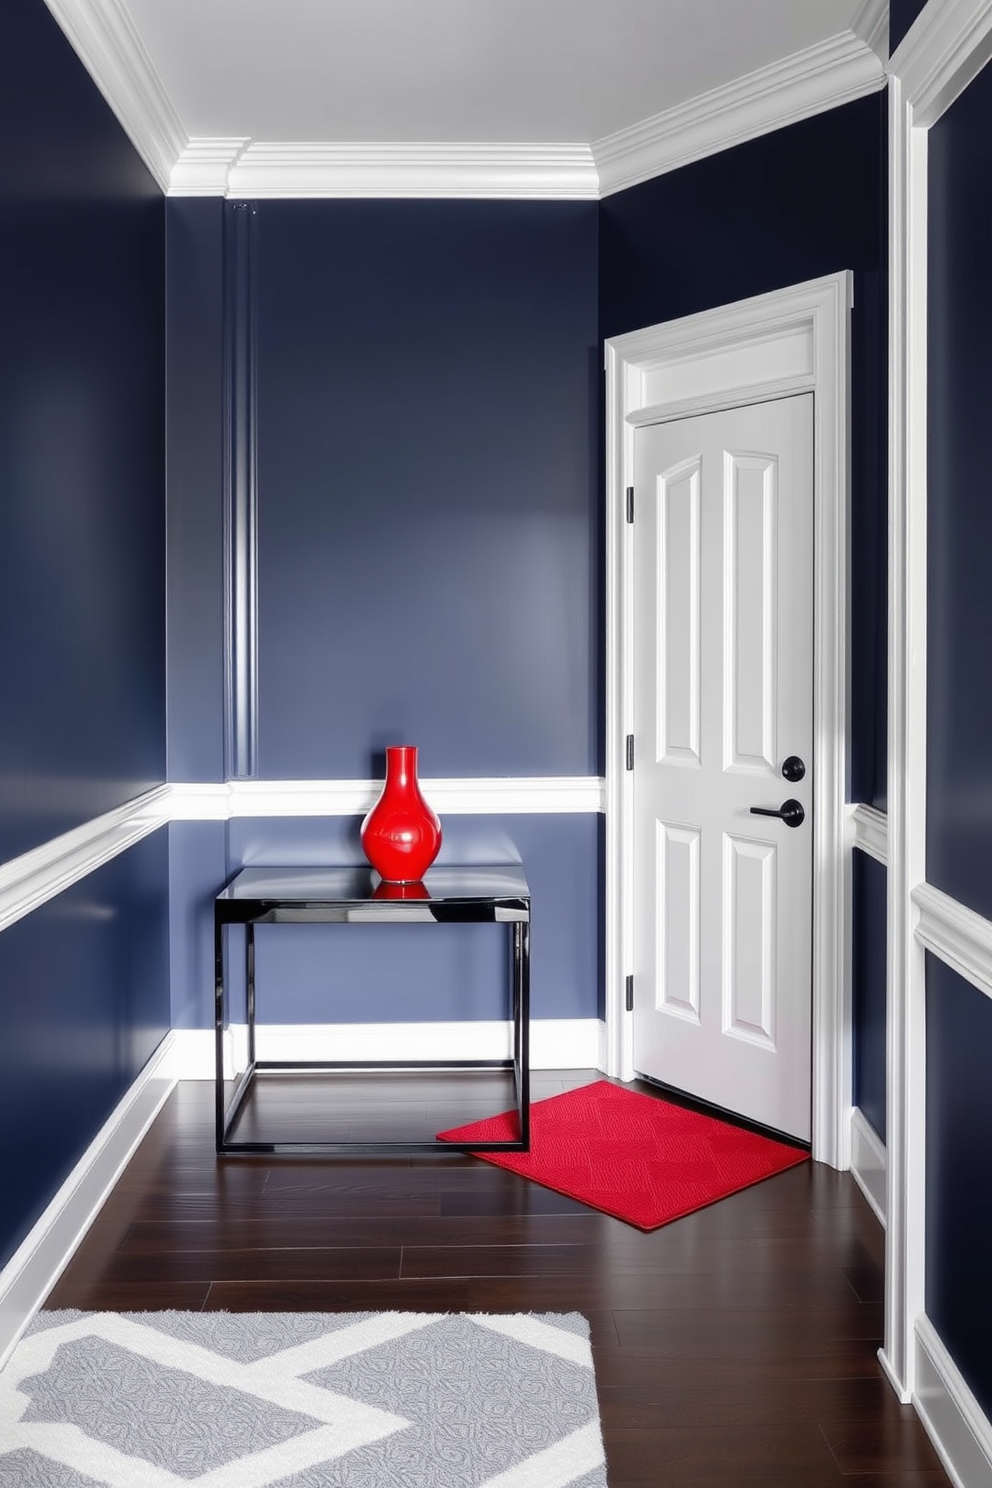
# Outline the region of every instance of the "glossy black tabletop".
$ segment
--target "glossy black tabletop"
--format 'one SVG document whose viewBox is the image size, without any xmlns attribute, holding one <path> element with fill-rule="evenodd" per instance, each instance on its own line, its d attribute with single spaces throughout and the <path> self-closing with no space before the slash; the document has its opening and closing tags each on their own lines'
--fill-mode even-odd
<svg viewBox="0 0 992 1488">
<path fill-rule="evenodd" d="M 221 918 L 242 918 L 241 910 L 329 919 L 373 921 L 460 918 L 477 918 L 529 919 L 529 888 L 522 867 L 516 863 L 490 866 L 434 865 L 419 883 L 399 885 L 385 882 L 366 865 L 295 867 L 250 867 L 242 869 L 216 897 L 216 907 Z"/>
</svg>

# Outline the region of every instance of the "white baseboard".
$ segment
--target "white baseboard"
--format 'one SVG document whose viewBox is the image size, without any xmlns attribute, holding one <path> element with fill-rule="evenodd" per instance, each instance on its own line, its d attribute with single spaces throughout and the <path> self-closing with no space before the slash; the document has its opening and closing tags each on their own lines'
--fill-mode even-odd
<svg viewBox="0 0 992 1488">
<path fill-rule="evenodd" d="M 930 1320 L 925 1315 L 915 1322 L 916 1384 L 913 1402 L 950 1478 L 957 1488 L 992 1488 L 992 1424 L 982 1410 Z"/>
<path fill-rule="evenodd" d="M 861 1111 L 856 1107 L 851 1110 L 851 1173 L 884 1228 L 886 1224 L 887 1182 L 887 1155 L 885 1146 Z"/>
<path fill-rule="evenodd" d="M 59 1277 L 176 1082 L 168 1075 L 172 1038 L 169 1034 L 118 1104 L 13 1256 L 0 1273 L 0 1366 L 4 1362 L 22 1332 Z"/>
<path fill-rule="evenodd" d="M 409 1061 L 467 1059 L 505 1059 L 512 1054 L 511 1024 L 501 1021 L 439 1023 L 308 1025 L 260 1025 L 257 1030 L 256 1056 L 265 1060 Z M 599 1019 L 534 1019 L 530 1026 L 531 1069 L 602 1069 L 605 1046 L 605 1024 Z M 215 1070 L 214 1030 L 174 1030 L 165 1068 L 173 1079 L 213 1079 Z"/>
</svg>

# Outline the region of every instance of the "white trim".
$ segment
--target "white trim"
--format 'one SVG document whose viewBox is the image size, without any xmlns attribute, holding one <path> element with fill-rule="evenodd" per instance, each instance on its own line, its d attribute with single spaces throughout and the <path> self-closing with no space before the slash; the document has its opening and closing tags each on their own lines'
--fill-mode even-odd
<svg viewBox="0 0 992 1488">
<path fill-rule="evenodd" d="M 903 1401 L 913 1395 L 915 1366 L 914 1325 L 925 1306 L 925 966 L 923 948 L 916 938 L 912 890 L 925 879 L 927 580 L 926 566 L 927 134 L 913 126 L 913 107 L 898 74 L 890 82 L 889 165 L 889 417 L 888 700 L 887 1129 L 888 1171 L 884 1366 Z M 895 55 L 906 56 L 905 43 Z"/>
<path fill-rule="evenodd" d="M 468 1059 L 499 1060 L 512 1057 L 512 1023 L 501 1021 L 366 1024 L 258 1025 L 256 1046 L 259 1059 L 295 1061 L 407 1061 Z M 530 1069 L 602 1069 L 606 1030 L 600 1019 L 582 1019 L 532 1019 L 530 1023 Z M 175 1030 L 166 1070 L 175 1079 L 214 1080 L 215 1070 L 215 1034 L 213 1029 Z"/>
<path fill-rule="evenodd" d="M 169 1033 L 96 1135 L 20 1246 L 0 1272 L 0 1366 L 6 1359 L 20 1335 L 68 1262 L 176 1083 L 165 1071 L 174 1036 Z"/>
<path fill-rule="evenodd" d="M 172 820 L 227 819 L 241 817 L 330 816 L 362 815 L 370 809 L 382 789 L 381 780 L 239 780 L 216 785 L 176 784 L 170 786 Z M 499 777 L 491 778 L 423 778 L 419 781 L 426 800 L 440 814 L 528 814 L 599 813 L 605 809 L 605 782 L 599 777 Z"/>
<path fill-rule="evenodd" d="M 927 132 L 992 55 L 992 0 L 930 0 L 891 58 L 889 150 L 890 295 L 889 308 L 889 707 L 888 793 L 889 813 L 887 1128 L 888 1164 L 885 1341 L 880 1361 L 902 1400 L 917 1399 L 923 1419 L 936 1365 L 918 1342 L 925 1320 L 926 1175 L 925 946 L 969 971 L 985 976 L 983 939 L 961 905 L 952 912 L 925 882 L 926 817 L 927 495 Z M 952 1459 L 960 1447 L 953 1433 L 942 1438 Z M 959 1482 L 969 1476 L 965 1464 L 948 1468 Z"/>
<path fill-rule="evenodd" d="M 887 1163 L 886 1147 L 872 1126 L 859 1108 L 855 1107 L 851 1109 L 851 1173 L 882 1226 L 886 1227 Z"/>
<path fill-rule="evenodd" d="M 915 1326 L 916 1380 L 913 1403 L 955 1488 L 992 1488 L 992 1426 L 929 1318 L 922 1314 Z"/>
<path fill-rule="evenodd" d="M 172 196 L 225 195 L 230 171 L 250 142 L 247 137 L 191 138 L 172 167 L 168 183 L 168 194 Z"/>
<path fill-rule="evenodd" d="M 163 192 L 168 188 L 173 165 L 189 141 L 184 127 L 122 0 L 45 0 L 46 4 Z"/>
<path fill-rule="evenodd" d="M 255 199 L 264 197 L 561 199 L 593 200 L 880 89 L 885 82 L 879 54 L 883 0 L 864 0 L 852 28 L 596 142 L 499 143 L 276 141 L 188 136 L 122 0 L 46 0 L 47 5 L 163 190 L 172 195 L 214 195 Z"/>
<path fill-rule="evenodd" d="M 963 905 L 932 885 L 924 883 L 915 886 L 910 897 L 920 914 L 915 927 L 916 940 L 927 950 L 937 955 L 941 960 L 988 997 L 992 998 L 992 922 Z"/>
<path fill-rule="evenodd" d="M 902 1404 L 907 1405 L 911 1403 L 913 1397 L 903 1386 L 901 1381 L 894 1373 L 884 1346 L 878 1350 L 877 1355 L 878 1362 L 883 1372 L 894 1392 Z M 888 1236 L 888 1224 L 885 1231 Z"/>
<path fill-rule="evenodd" d="M 673 421 L 692 416 L 699 412 L 714 412 L 723 411 L 759 402 L 774 400 L 809 391 L 809 370 L 808 366 L 798 373 L 740 387 L 721 389 L 716 397 L 709 393 L 697 394 L 668 402 L 649 405 L 631 412 L 626 417 L 627 424 L 634 428 Z"/>
<path fill-rule="evenodd" d="M 849 30 L 592 143 L 592 152 L 599 175 L 600 197 L 605 196 L 883 88 L 886 78 L 881 61 L 869 44 Z"/>
<path fill-rule="evenodd" d="M 160 786 L 111 811 L 89 821 L 0 866 L 0 931 L 5 929 L 170 821 L 170 787 Z"/>
<path fill-rule="evenodd" d="M 623 420 L 634 422 L 645 409 L 677 408 L 679 417 L 739 404 L 751 389 L 765 394 L 769 385 L 790 394 L 808 391 L 815 383 L 825 351 L 822 345 L 823 317 L 836 311 L 838 294 L 845 314 L 853 300 L 852 276 L 846 272 L 781 289 L 610 339 L 606 344 L 607 369 L 610 365 L 610 347 L 622 358 L 631 385 L 624 404 Z M 691 379 L 692 392 L 685 392 Z"/>
<path fill-rule="evenodd" d="M 222 782 L 205 783 L 173 783 L 169 785 L 170 819 L 174 821 L 194 821 L 201 820 L 228 821 L 231 815 L 231 784 Z"/>
<path fill-rule="evenodd" d="M 359 143 L 254 141 L 247 144 L 226 174 L 226 195 L 233 198 L 302 197 L 347 198 L 484 198 L 598 200 L 600 182 L 588 143 Z M 169 194 L 184 194 L 182 175 L 174 176 Z"/>
<path fill-rule="evenodd" d="M 978 74 L 992 55 L 992 3 L 988 0 L 944 0 L 941 4 L 930 3 L 925 6 L 891 58 L 890 71 L 900 79 L 904 103 L 912 109 L 912 127 L 925 130 L 933 125 Z"/>
<path fill-rule="evenodd" d="M 622 745 L 632 725 L 630 545 L 623 492 L 632 481 L 634 424 L 640 411 L 672 405 L 696 413 L 718 410 L 750 383 L 757 389 L 788 376 L 792 390 L 814 390 L 815 577 L 814 582 L 814 796 L 818 804 L 814 819 L 813 1156 L 838 1168 L 848 1167 L 852 1097 L 851 998 L 848 944 L 848 828 L 844 795 L 847 739 L 846 640 L 848 438 L 847 428 L 850 274 L 845 272 L 612 339 L 606 342 L 607 397 L 606 664 L 606 988 L 608 1073 L 624 1078 L 632 1077 L 631 1018 L 624 1010 L 624 979 L 629 962 L 632 795 Z"/>
<path fill-rule="evenodd" d="M 848 807 L 852 833 L 852 846 L 866 853 L 884 866 L 888 864 L 888 819 L 885 813 L 862 803 Z"/>
<path fill-rule="evenodd" d="M 889 0 L 863 0 L 850 24 L 851 31 L 865 42 L 876 54 L 884 64 L 888 58 L 889 46 Z"/>
</svg>

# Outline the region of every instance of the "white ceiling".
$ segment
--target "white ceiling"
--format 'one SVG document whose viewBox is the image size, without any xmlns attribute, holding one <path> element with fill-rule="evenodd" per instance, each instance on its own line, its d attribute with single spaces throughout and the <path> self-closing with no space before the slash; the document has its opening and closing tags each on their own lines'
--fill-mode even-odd
<svg viewBox="0 0 992 1488">
<path fill-rule="evenodd" d="M 865 0 L 122 0 L 187 138 L 239 138 L 257 141 L 591 143 L 848 31 Z"/>
</svg>

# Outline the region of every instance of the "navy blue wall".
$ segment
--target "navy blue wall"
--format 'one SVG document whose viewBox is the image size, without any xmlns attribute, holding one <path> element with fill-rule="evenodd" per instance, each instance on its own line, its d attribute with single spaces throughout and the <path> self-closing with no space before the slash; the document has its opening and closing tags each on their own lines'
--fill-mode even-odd
<svg viewBox="0 0 992 1488">
<path fill-rule="evenodd" d="M 992 1268 L 988 1265 L 992 1239 L 992 1184 L 989 1179 L 992 1132 L 992 1081 L 988 1078 L 992 1045 L 992 1001 L 936 958 L 927 956 L 927 986 L 926 1311 L 985 1412 L 992 1415 L 992 1351 L 989 1346 L 989 1328 L 992 1317 Z"/>
<path fill-rule="evenodd" d="M 885 867 L 864 853 L 853 852 L 853 901 L 852 958 L 854 1047 L 854 1103 L 862 1112 L 883 1142 L 886 1138 L 886 975 L 887 873 Z"/>
<path fill-rule="evenodd" d="M 855 271 L 855 305 L 852 321 L 852 621 L 850 798 L 885 807 L 885 708 L 886 334 L 886 123 L 884 94 L 876 94 L 700 161 L 608 198 L 601 205 L 600 274 L 601 333 L 607 337 L 844 269 Z"/>
<path fill-rule="evenodd" d="M 172 822 L 169 827 L 170 851 L 170 957 L 172 988 L 172 1026 L 176 1028 L 211 1027 L 214 1018 L 213 905 L 217 891 L 231 875 L 226 848 L 226 824 L 212 821 Z"/>
<path fill-rule="evenodd" d="M 856 275 L 852 357 L 852 504 L 850 514 L 849 562 L 850 746 L 848 762 L 848 798 L 887 811 L 887 610 L 888 598 L 887 333 L 886 274 Z"/>
<path fill-rule="evenodd" d="M 992 286 L 988 271 L 988 251 L 992 238 L 992 204 L 986 187 L 992 172 L 992 68 L 987 67 L 929 133 L 928 603 L 927 880 L 978 912 L 992 919 L 992 822 L 987 805 L 992 797 L 992 692 L 987 683 L 992 640 L 992 604 L 988 556 L 992 548 L 992 506 L 987 489 L 992 456 Z"/>
<path fill-rule="evenodd" d="M 41 0 L 4 0 L 0 17 L 0 626 L 0 861 L 11 858 L 164 779 L 164 216 L 162 196 Z"/>
<path fill-rule="evenodd" d="M 890 52 L 894 51 L 926 5 L 926 0 L 889 0 L 889 42 Z"/>
<path fill-rule="evenodd" d="M 225 435 L 223 286 L 223 245 L 224 203 L 217 198 L 169 199 L 166 216 L 167 328 L 168 581 L 168 776 L 176 781 L 218 781 L 224 779 L 224 441 Z"/>
<path fill-rule="evenodd" d="M 598 584 L 600 533 L 596 431 L 602 381 L 596 345 L 596 207 L 590 203 L 386 202 L 259 203 L 256 227 L 259 564 L 259 774 L 264 778 L 368 777 L 386 743 L 417 742 L 425 776 L 583 775 L 600 773 Z"/>
<path fill-rule="evenodd" d="M 9 859 L 163 781 L 165 772 L 164 209 L 162 195 L 41 0 L 5 0 L 0 9 L 0 642 L 0 862 Z M 5 1191 L 0 1228 L 0 1265 L 16 1247 L 169 1026 L 166 837 L 162 832 L 0 934 L 0 1148 Z"/>
<path fill-rule="evenodd" d="M 416 742 L 423 776 L 584 775 L 601 773 L 601 541 L 599 417 L 603 381 L 597 341 L 597 207 L 590 203 L 261 202 L 254 208 L 251 315 L 255 350 L 258 532 L 258 775 L 265 779 L 380 776 L 387 742 Z M 234 209 L 209 202 L 168 201 L 169 521 L 169 771 L 172 779 L 223 779 L 224 363 L 224 240 Z M 445 856 L 478 862 L 508 853 L 524 861 L 535 895 L 533 1011 L 539 1017 L 595 1017 L 600 1011 L 599 820 L 591 815 L 446 820 Z M 417 954 L 421 992 L 411 1009 L 407 947 L 381 934 L 381 956 L 342 936 L 341 985 L 354 990 L 332 1007 L 327 996 L 325 936 L 318 932 L 273 939 L 265 980 L 280 989 L 275 1021 L 311 1021 L 320 1005 L 332 1021 L 493 1017 L 500 1011 L 499 964 L 477 936 L 439 936 Z M 172 830 L 173 1017 L 179 1026 L 205 1026 L 211 1019 L 210 908 L 215 887 L 245 862 L 360 856 L 356 820 L 176 825 Z M 380 990 L 370 1003 L 368 975 Z"/>
<path fill-rule="evenodd" d="M 0 1207 L 0 1267 L 9 1258 L 167 1031 L 170 1017 L 166 832 L 159 831 L 0 934 L 0 987 L 4 988 L 0 1021 L 0 1169 L 3 1173 L 3 1203 Z"/>
</svg>

